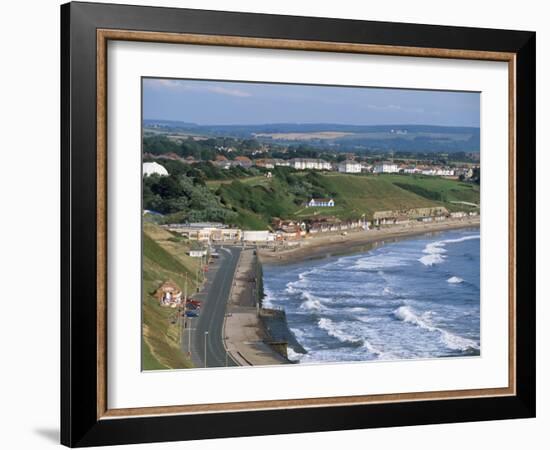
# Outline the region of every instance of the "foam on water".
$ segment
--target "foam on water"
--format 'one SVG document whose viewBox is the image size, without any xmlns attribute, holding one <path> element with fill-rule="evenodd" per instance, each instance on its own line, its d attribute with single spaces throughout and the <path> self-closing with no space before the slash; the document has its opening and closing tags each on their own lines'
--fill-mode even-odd
<svg viewBox="0 0 550 450">
<path fill-rule="evenodd" d="M 350 308 L 346 308 L 345 310 L 352 313 L 356 313 L 358 312 L 363 313 L 368 311 L 368 309 L 364 307 L 348 307 Z"/>
<path fill-rule="evenodd" d="M 305 262 L 299 264 L 264 266 L 265 307 L 284 308 L 290 329 L 300 344 L 307 350 L 307 354 L 299 354 L 289 346 L 288 355 L 294 362 L 307 363 L 422 358 L 479 354 L 479 281 L 479 265 L 474 262 L 479 256 L 479 244 L 466 241 L 479 240 L 479 233 L 455 231 L 441 233 L 436 236 L 423 236 L 385 244 L 365 253 Z M 434 266 L 443 262 L 446 266 L 432 270 L 419 270 L 424 266 Z"/>
<path fill-rule="evenodd" d="M 394 311 L 394 315 L 399 319 L 407 323 L 413 324 L 423 329 L 433 332 L 439 332 L 441 335 L 441 340 L 449 349 L 465 351 L 469 349 L 479 349 L 479 345 L 475 342 L 473 340 L 456 335 L 446 330 L 432 325 L 430 321 L 430 317 L 433 313 L 432 311 L 428 311 L 419 316 L 410 306 L 402 306 Z"/>
<path fill-rule="evenodd" d="M 451 276 L 447 281 L 448 283 L 453 284 L 458 284 L 463 282 L 464 280 L 462 278 L 455 276 Z"/>
<path fill-rule="evenodd" d="M 321 318 L 318 322 L 318 327 L 326 331 L 329 335 L 337 339 L 342 342 L 350 343 L 355 344 L 363 343 L 362 339 L 349 334 L 342 330 L 343 327 L 336 324 L 330 319 L 326 318 Z"/>
<path fill-rule="evenodd" d="M 352 267 L 352 269 L 359 270 L 377 270 L 397 267 L 406 265 L 407 263 L 406 259 L 400 257 L 383 255 L 385 256 L 381 257 L 378 255 L 359 259 Z"/>
<path fill-rule="evenodd" d="M 293 347 L 288 346 L 287 349 L 287 356 L 289 360 L 295 362 L 299 362 L 305 355 L 304 353 L 300 353 L 296 352 L 291 348 Z"/>
<path fill-rule="evenodd" d="M 300 309 L 303 309 L 311 311 L 322 311 L 326 309 L 323 305 L 320 298 L 315 296 L 306 290 L 301 293 L 301 297 L 305 300 L 300 304 Z"/>
<path fill-rule="evenodd" d="M 480 239 L 480 235 L 470 235 L 459 238 L 453 239 L 449 239 L 438 241 L 427 244 L 423 251 L 426 255 L 417 260 L 426 266 L 431 266 L 443 263 L 447 257 L 444 255 L 447 251 L 444 247 L 448 244 L 458 243 L 474 239 Z"/>
</svg>

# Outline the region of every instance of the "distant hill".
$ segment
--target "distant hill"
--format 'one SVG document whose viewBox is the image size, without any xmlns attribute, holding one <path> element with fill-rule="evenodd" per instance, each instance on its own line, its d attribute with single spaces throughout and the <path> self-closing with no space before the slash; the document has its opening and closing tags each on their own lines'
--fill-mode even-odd
<svg viewBox="0 0 550 450">
<path fill-rule="evenodd" d="M 202 125 L 184 122 L 156 120 L 144 120 L 144 126 L 149 129 L 154 128 L 167 131 L 198 134 L 208 136 L 227 136 L 236 138 L 249 139 L 292 146 L 304 144 L 315 147 L 329 147 L 336 151 L 354 151 L 369 150 L 425 152 L 479 152 L 480 144 L 480 129 L 476 127 L 460 127 L 398 124 L 388 125 L 355 125 L 320 123 L 287 123 L 252 125 Z"/>
</svg>

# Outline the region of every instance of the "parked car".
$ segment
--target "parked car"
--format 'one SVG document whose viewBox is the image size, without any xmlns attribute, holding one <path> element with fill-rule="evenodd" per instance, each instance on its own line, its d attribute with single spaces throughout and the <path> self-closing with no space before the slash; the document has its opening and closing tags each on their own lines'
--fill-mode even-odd
<svg viewBox="0 0 550 450">
<path fill-rule="evenodd" d="M 199 315 L 197 311 L 186 311 L 185 314 L 186 317 L 198 317 Z"/>
</svg>

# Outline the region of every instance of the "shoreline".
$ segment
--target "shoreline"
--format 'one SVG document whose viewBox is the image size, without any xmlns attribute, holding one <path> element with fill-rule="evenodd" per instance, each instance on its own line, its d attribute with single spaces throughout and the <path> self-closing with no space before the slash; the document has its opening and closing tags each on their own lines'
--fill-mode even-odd
<svg viewBox="0 0 550 450">
<path fill-rule="evenodd" d="M 387 240 L 396 240 L 430 233 L 467 228 L 478 228 L 480 224 L 480 216 L 471 218 L 435 223 L 409 224 L 402 226 L 364 231 L 354 231 L 345 236 L 334 233 L 328 233 L 305 239 L 299 247 L 280 251 L 270 251 L 263 249 L 259 249 L 258 256 L 263 264 L 272 265 L 296 263 L 314 259 L 318 259 L 340 254 L 352 253 L 375 243 Z"/>
</svg>

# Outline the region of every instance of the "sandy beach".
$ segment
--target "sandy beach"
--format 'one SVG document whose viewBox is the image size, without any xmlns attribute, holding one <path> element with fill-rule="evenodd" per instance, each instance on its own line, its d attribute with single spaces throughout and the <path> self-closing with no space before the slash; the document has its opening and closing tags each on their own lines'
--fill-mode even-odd
<svg viewBox="0 0 550 450">
<path fill-rule="evenodd" d="M 275 251 L 267 249 L 260 249 L 258 253 L 263 264 L 274 264 L 296 262 L 323 257 L 334 254 L 343 254 L 360 250 L 372 243 L 418 235 L 434 232 L 473 227 L 480 227 L 480 215 L 467 218 L 430 223 L 411 223 L 399 226 L 378 229 L 355 231 L 349 232 L 346 236 L 339 233 L 325 233 L 304 239 L 299 245 L 293 248 Z"/>
</svg>

